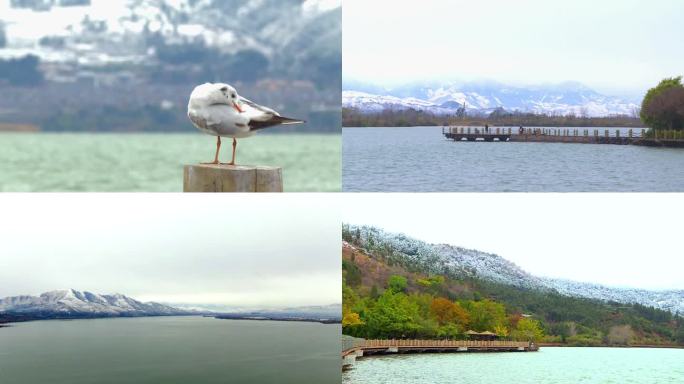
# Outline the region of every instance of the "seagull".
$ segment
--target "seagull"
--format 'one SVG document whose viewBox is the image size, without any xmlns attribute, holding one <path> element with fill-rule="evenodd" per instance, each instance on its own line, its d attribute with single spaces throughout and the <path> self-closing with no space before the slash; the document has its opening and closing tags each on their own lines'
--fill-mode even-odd
<svg viewBox="0 0 684 384">
<path fill-rule="evenodd" d="M 284 117 L 274 110 L 255 103 L 239 95 L 234 87 L 224 83 L 205 83 L 195 87 L 190 96 L 188 107 L 188 117 L 196 128 L 203 132 L 217 137 L 217 142 L 215 158 L 213 162 L 202 164 L 220 164 L 218 159 L 221 143 L 221 137 L 233 137 L 233 146 L 232 161 L 227 165 L 235 165 L 235 158 L 237 142 L 237 138 L 243 138 L 250 137 L 258 130 L 278 125 L 300 124 L 306 122 L 302 120 Z"/>
</svg>

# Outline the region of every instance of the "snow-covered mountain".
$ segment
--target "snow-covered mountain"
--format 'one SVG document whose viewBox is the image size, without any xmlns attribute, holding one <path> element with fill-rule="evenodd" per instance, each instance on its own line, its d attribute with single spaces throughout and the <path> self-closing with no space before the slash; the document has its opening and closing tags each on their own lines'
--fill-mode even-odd
<svg viewBox="0 0 684 384">
<path fill-rule="evenodd" d="M 515 87 L 495 82 L 480 82 L 478 83 L 447 83 L 441 84 L 411 85 L 389 88 L 352 83 L 343 85 L 343 106 L 357 109 L 364 112 L 376 112 L 384 110 L 400 110 L 412 108 L 438 114 L 456 114 L 459 108 L 465 107 L 467 113 L 486 114 L 501 108 L 509 112 L 514 111 L 563 115 L 589 116 L 632 115 L 638 107 L 637 100 L 603 95 L 577 82 L 568 82 L 559 84 L 524 87 Z"/>
<path fill-rule="evenodd" d="M 173 307 L 203 312 L 209 312 L 221 314 L 246 314 L 277 315 L 281 317 L 294 317 L 327 318 L 333 319 L 341 317 L 342 309 L 341 304 L 318 305 L 275 308 L 267 308 L 256 306 L 252 307 L 224 305 L 218 304 L 199 304 L 173 303 Z"/>
<path fill-rule="evenodd" d="M 0 60 L 32 54 L 39 57 L 48 79 L 58 81 L 74 81 L 80 76 L 101 75 L 105 72 L 120 71 L 131 76 L 130 70 L 162 63 L 172 65 L 195 61 L 200 67 L 208 59 L 206 50 L 229 54 L 244 52 L 265 58 L 275 70 L 285 74 L 302 68 L 306 71 L 312 65 L 324 65 L 340 62 L 341 48 L 341 21 L 340 0 L 230 0 L 0 0 Z M 101 71 L 104 66 L 116 66 L 108 71 Z"/>
<path fill-rule="evenodd" d="M 43 317 L 76 316 L 145 316 L 190 314 L 191 311 L 179 309 L 165 305 L 153 302 L 144 303 L 121 294 L 102 295 L 85 291 L 81 292 L 71 289 L 46 292 L 38 296 L 16 296 L 0 299 L 0 314 L 28 315 L 39 314 Z"/>
<path fill-rule="evenodd" d="M 625 303 L 636 303 L 661 309 L 676 313 L 684 314 L 684 290 L 674 290 L 656 291 L 632 288 L 619 288 L 609 287 L 598 284 L 535 276 L 525 271 L 515 264 L 498 255 L 444 244 L 432 244 L 397 233 L 391 233 L 375 227 L 353 225 L 348 228 L 355 241 L 361 244 L 365 250 L 375 255 L 392 258 L 393 262 L 401 263 L 409 268 L 413 268 L 431 273 L 447 274 L 452 276 L 468 278 L 473 277 L 528 289 L 545 290 L 552 290 L 564 295 Z"/>
</svg>

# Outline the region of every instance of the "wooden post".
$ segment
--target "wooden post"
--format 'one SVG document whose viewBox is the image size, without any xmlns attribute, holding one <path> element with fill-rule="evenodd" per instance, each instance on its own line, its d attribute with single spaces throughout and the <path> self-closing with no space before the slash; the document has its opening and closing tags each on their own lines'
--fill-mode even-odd
<svg viewBox="0 0 684 384">
<path fill-rule="evenodd" d="M 278 167 L 231 165 L 198 164 L 196 165 L 184 165 L 183 192 L 283 192 L 282 168 Z"/>
</svg>

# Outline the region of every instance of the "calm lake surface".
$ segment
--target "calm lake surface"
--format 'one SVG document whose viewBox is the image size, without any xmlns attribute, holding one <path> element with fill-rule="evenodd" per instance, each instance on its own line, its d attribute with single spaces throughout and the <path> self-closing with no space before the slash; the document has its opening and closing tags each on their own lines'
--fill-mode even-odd
<svg viewBox="0 0 684 384">
<path fill-rule="evenodd" d="M 213 161 L 216 138 L 200 133 L 176 134 L 98 134 L 76 133 L 55 134 L 49 133 L 0 133 L 0 191 L 128 191 L 133 192 L 182 191 L 183 164 Z M 262 134 L 238 141 L 237 164 L 249 164 L 279 166 L 283 167 L 284 190 L 289 191 L 339 191 L 341 187 L 341 136 L 332 134 Z M 229 162 L 232 150 L 230 140 L 225 140 L 221 152 L 221 161 Z"/>
<path fill-rule="evenodd" d="M 50 383 L 54 384 L 147 383 L 289 383 L 336 384 L 340 382 L 340 326 L 313 323 L 264 321 L 224 320 L 199 317 L 150 317 L 63 321 L 53 320 L 11 324 L 9 328 L 0 328 L 0 384 Z"/>
<path fill-rule="evenodd" d="M 651 148 L 637 146 L 548 143 L 453 142 L 444 138 L 439 127 L 412 127 L 408 128 L 343 128 L 343 191 L 391 191 L 395 192 L 430 191 L 448 192 L 453 191 L 483 192 L 488 191 L 581 192 L 654 191 L 684 191 L 684 149 Z"/>
<path fill-rule="evenodd" d="M 602 348 L 554 348 L 546 347 L 535 353 L 478 353 L 401 355 L 364 358 L 357 361 L 352 369 L 343 373 L 343 383 L 355 384 L 374 383 L 397 383 L 430 384 L 462 383 L 467 384 L 502 383 L 558 384 L 571 383 L 613 383 L 617 384 L 628 383 L 684 383 L 684 349 Z"/>
</svg>

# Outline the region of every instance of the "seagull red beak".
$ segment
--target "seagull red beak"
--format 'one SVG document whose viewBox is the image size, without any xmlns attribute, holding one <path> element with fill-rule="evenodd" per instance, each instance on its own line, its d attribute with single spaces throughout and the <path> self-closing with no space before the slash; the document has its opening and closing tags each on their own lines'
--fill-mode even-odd
<svg viewBox="0 0 684 384">
<path fill-rule="evenodd" d="M 237 103 L 238 102 L 233 101 L 233 105 L 236 110 L 240 113 L 244 112 L 243 111 Z"/>
</svg>

